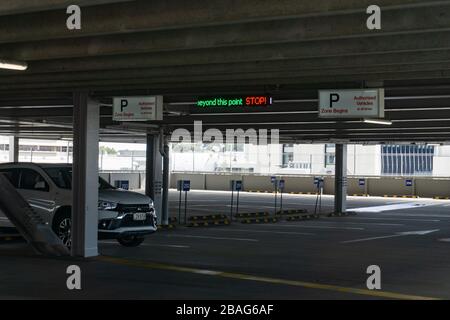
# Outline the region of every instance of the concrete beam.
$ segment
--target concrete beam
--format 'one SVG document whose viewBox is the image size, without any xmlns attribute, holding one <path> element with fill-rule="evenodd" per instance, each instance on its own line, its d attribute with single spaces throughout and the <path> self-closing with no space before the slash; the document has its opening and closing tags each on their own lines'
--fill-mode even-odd
<svg viewBox="0 0 450 320">
<path fill-rule="evenodd" d="M 369 0 L 354 0 L 340 1 L 320 0 L 312 2 L 285 0 L 280 0 L 275 2 L 268 0 L 237 2 L 225 3 L 219 0 L 214 0 L 206 2 L 201 0 L 192 0 L 188 2 L 174 0 L 165 2 L 145 1 L 135 1 L 131 3 L 121 3 L 83 8 L 83 23 L 81 31 L 74 32 L 67 29 L 64 24 L 66 16 L 65 11 L 61 10 L 47 11 L 45 16 L 41 13 L 31 13 L 26 16 L 27 23 L 24 29 L 23 19 L 13 16 L 6 16 L 0 17 L 0 38 L 2 43 L 13 42 L 21 42 L 49 39 L 56 39 L 107 34 L 136 32 L 226 24 L 241 23 L 262 20 L 276 20 L 302 17 L 308 19 L 312 16 L 329 16 L 340 14 L 359 13 L 362 17 L 356 21 L 360 23 L 358 30 L 365 28 L 366 8 L 373 3 Z M 383 14 L 388 15 L 388 11 L 400 9 L 407 10 L 412 7 L 422 7 L 424 11 L 437 4 L 442 5 L 443 1 L 430 1 L 425 3 L 418 0 L 409 0 L 406 4 L 401 0 L 380 0 L 376 3 L 383 8 Z M 428 26 L 435 25 L 434 21 L 438 20 L 440 24 L 448 23 L 448 19 L 433 14 L 427 20 Z M 410 20 L 402 19 L 396 22 L 403 28 L 403 22 L 411 28 Z M 425 22 L 422 16 L 419 20 L 413 19 L 412 23 L 420 24 Z M 322 28 L 327 28 L 324 18 Z"/>
<path fill-rule="evenodd" d="M 49 84 L 54 82 L 83 81 L 125 79 L 154 78 L 163 79 L 170 77 L 195 76 L 225 75 L 240 74 L 244 73 L 249 75 L 272 72 L 297 72 L 301 75 L 307 76 L 315 72 L 343 72 L 347 71 L 351 73 L 358 69 L 367 72 L 393 72 L 400 69 L 410 68 L 430 70 L 432 68 L 445 68 L 449 65 L 450 57 L 450 49 L 425 53 L 413 53 L 406 55 L 402 53 L 395 53 L 357 56 L 352 59 L 345 57 L 331 57 L 250 62 L 224 63 L 205 65 L 195 65 L 164 67 L 105 70 L 99 72 L 87 71 L 65 72 L 37 74 L 27 73 L 22 75 L 0 76 L 0 84 L 18 84 L 41 83 Z"/>
<path fill-rule="evenodd" d="M 32 107 L 27 108 L 1 108 L 1 117 L 10 117 L 17 118 L 15 117 L 24 118 L 42 118 L 46 119 L 52 117 L 72 117 L 73 112 L 73 108 L 69 107 L 57 108 L 59 107 L 50 107 L 48 108 L 44 107 L 40 108 Z M 100 107 L 100 116 L 112 116 L 112 107 Z"/>
<path fill-rule="evenodd" d="M 446 32 L 450 26 L 450 20 L 446 18 L 450 13 L 450 5 L 390 10 L 383 10 L 383 26 L 381 30 L 375 32 L 367 29 L 365 20 L 368 16 L 364 13 L 351 13 L 343 15 L 313 17 L 256 22 L 243 24 L 214 26 L 202 28 L 191 28 L 139 33 L 122 33 L 117 34 L 91 37 L 79 37 L 85 29 L 85 21 L 80 32 L 68 32 L 61 26 L 57 29 L 64 32 L 68 39 L 58 37 L 54 40 L 42 40 L 37 36 L 27 38 L 18 43 L 22 39 L 15 37 L 0 37 L 0 43 L 7 44 L 0 48 L 0 57 L 30 61 L 52 59 L 136 53 L 218 48 L 251 45 L 263 45 L 287 43 L 297 43 L 318 40 L 328 41 L 349 38 L 371 38 L 385 36 L 431 33 Z M 120 20 L 115 23 L 120 26 Z"/>
<path fill-rule="evenodd" d="M 312 122 L 333 121 L 331 120 L 318 118 L 318 111 L 314 112 L 297 114 L 253 114 L 241 114 L 241 116 L 222 114 L 219 116 L 210 116 L 188 115 L 180 117 L 165 117 L 163 123 L 168 124 L 185 125 L 192 125 L 196 121 L 203 121 L 204 124 L 215 125 L 223 124 L 232 125 L 236 123 L 247 123 L 251 125 L 251 123 L 268 123 L 287 124 L 298 121 L 305 122 Z M 450 109 L 437 110 L 439 111 L 417 110 L 413 112 L 407 110 L 403 111 L 390 112 L 386 111 L 386 119 L 403 121 L 406 120 L 428 119 L 433 120 L 450 119 Z"/>
<path fill-rule="evenodd" d="M 2 0 L 0 3 L 0 16 L 7 15 L 20 14 L 41 11 L 53 10 L 58 9 L 64 9 L 73 4 L 79 5 L 84 7 L 89 6 L 111 3 L 133 1 L 131 0 Z"/>
<path fill-rule="evenodd" d="M 107 78 L 96 80 L 56 82 L 43 82 L 19 84 L 14 83 L 0 85 L 0 91 L 19 89 L 63 88 L 79 88 L 80 86 L 89 88 L 101 85 L 105 86 L 109 85 L 113 86 L 122 85 L 134 85 L 143 87 L 161 83 L 169 84 L 182 82 L 189 83 L 200 81 L 214 82 L 215 81 L 251 81 L 258 80 L 269 81 L 266 79 L 278 79 L 279 83 L 289 83 L 294 79 L 304 79 L 307 83 L 309 78 L 319 77 L 323 78 L 328 77 L 333 77 L 338 78 L 342 76 L 350 76 L 355 80 L 359 80 L 364 81 L 372 75 L 387 74 L 413 74 L 411 78 L 415 78 L 414 74 L 420 74 L 422 72 L 439 72 L 439 77 L 443 77 L 443 73 L 450 73 L 450 64 L 446 62 L 432 63 L 379 66 L 370 66 L 346 68 L 324 69 L 293 69 L 285 71 L 259 72 L 251 72 L 223 73 L 224 74 L 216 73 L 196 74 L 192 75 L 186 74 L 170 75 L 157 77 L 152 75 L 139 77 L 108 79 Z"/>
<path fill-rule="evenodd" d="M 340 59 L 348 58 L 364 60 L 366 55 L 371 55 L 375 61 L 389 63 L 390 55 L 383 55 L 398 53 L 392 56 L 394 62 L 407 62 L 408 55 L 413 55 L 412 59 L 423 61 L 430 55 L 430 59 L 437 58 L 450 48 L 450 32 L 440 32 L 442 33 L 395 36 L 377 37 L 357 39 L 345 39 L 325 41 L 316 41 L 304 43 L 285 43 L 276 45 L 244 46 L 230 48 L 226 47 L 218 49 L 192 50 L 177 52 L 170 51 L 161 53 L 143 53 L 119 55 L 97 56 L 87 56 L 83 58 L 44 60 L 29 63 L 29 68 L 26 75 L 36 73 L 42 74 L 57 72 L 66 72 L 101 70 L 136 69 L 161 67 L 217 64 L 284 60 L 297 59 L 310 59 L 313 64 L 315 59 L 327 59 L 341 57 Z M 0 74 L 8 76 L 25 74 L 3 70 Z"/>
</svg>

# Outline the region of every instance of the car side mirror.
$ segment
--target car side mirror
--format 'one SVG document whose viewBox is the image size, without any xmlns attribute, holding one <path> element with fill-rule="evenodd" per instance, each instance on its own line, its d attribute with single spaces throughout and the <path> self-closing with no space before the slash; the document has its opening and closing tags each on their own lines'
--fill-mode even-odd
<svg viewBox="0 0 450 320">
<path fill-rule="evenodd" d="M 44 181 L 40 181 L 36 183 L 34 187 L 34 189 L 39 190 L 44 190 L 46 189 L 46 185 Z"/>
</svg>

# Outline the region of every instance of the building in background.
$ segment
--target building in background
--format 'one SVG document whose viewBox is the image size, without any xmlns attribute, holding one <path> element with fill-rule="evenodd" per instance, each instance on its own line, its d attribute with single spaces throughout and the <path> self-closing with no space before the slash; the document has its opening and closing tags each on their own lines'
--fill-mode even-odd
<svg viewBox="0 0 450 320">
<path fill-rule="evenodd" d="M 204 144 L 175 144 L 171 146 L 170 159 L 171 171 L 230 173 L 278 174 L 333 175 L 335 167 L 335 144 L 298 144 L 264 145 L 236 144 L 232 145 Z M 434 145 L 348 145 L 348 175 L 381 176 L 385 175 L 402 176 L 450 176 L 450 146 Z M 144 171 L 146 162 L 145 155 L 145 144 L 126 144 L 101 142 L 99 150 L 99 170 L 104 171 Z M 19 160 L 23 162 L 72 163 L 72 141 L 57 140 L 59 141 L 21 139 L 19 146 Z M 0 162 L 9 162 L 9 137 L 0 137 Z"/>
</svg>

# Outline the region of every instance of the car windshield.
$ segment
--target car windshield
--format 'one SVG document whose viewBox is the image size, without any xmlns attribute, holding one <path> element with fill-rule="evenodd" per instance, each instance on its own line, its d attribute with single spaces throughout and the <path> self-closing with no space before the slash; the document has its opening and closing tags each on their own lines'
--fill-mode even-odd
<svg viewBox="0 0 450 320">
<path fill-rule="evenodd" d="M 72 189 L 72 167 L 50 167 L 48 168 L 44 168 L 44 170 L 49 176 L 58 188 L 65 189 Z M 116 189 L 99 176 L 99 190 Z"/>
</svg>

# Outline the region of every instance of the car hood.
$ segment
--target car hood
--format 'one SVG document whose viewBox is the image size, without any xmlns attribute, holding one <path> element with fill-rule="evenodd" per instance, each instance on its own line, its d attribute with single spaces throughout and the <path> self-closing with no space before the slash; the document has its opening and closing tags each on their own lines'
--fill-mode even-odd
<svg viewBox="0 0 450 320">
<path fill-rule="evenodd" d="M 107 190 L 99 190 L 99 200 L 104 201 L 113 202 L 123 204 L 147 204 L 151 202 L 151 200 L 148 196 L 138 193 L 125 190 L 117 189 L 109 189 Z"/>
</svg>

